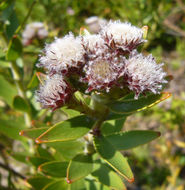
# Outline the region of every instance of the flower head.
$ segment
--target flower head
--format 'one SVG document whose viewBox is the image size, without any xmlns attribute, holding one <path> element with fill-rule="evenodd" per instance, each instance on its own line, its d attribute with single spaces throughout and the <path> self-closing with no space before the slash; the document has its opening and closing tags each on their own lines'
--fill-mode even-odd
<svg viewBox="0 0 185 190">
<path fill-rule="evenodd" d="M 104 90 L 108 92 L 112 86 L 118 85 L 118 80 L 119 78 L 122 74 L 124 70 L 124 68 L 125 58 L 121 56 L 119 57 L 118 57 L 114 54 L 112 54 L 108 52 L 106 54 L 105 52 L 98 56 L 90 57 L 88 61 L 86 66 L 84 68 L 85 76 L 86 77 L 82 80 L 88 84 L 88 87 L 87 92 L 89 92 L 93 90 L 102 91 Z"/>
<path fill-rule="evenodd" d="M 75 38 L 73 34 L 71 32 L 68 36 L 67 34 L 64 38 L 58 39 L 60 38 L 56 39 L 52 44 L 46 45 L 44 52 L 45 52 L 45 55 L 40 57 L 40 63 L 41 64 L 37 65 L 45 68 L 50 72 L 54 73 L 58 73 L 62 72 L 63 74 L 68 73 L 70 69 L 77 69 L 81 67 L 84 61 L 84 51 L 83 47 L 81 43 L 81 39 L 79 37 Z"/>
<path fill-rule="evenodd" d="M 72 90 L 68 83 L 65 81 L 61 75 L 56 74 L 51 77 L 48 77 L 44 84 L 45 85 L 41 85 L 39 90 L 36 93 L 37 101 L 40 102 L 43 108 L 52 108 L 52 110 L 54 110 L 62 106 L 67 102 L 68 102 L 72 94 Z"/>
<path fill-rule="evenodd" d="M 97 34 L 93 34 L 95 35 L 88 35 L 82 36 L 82 43 L 85 50 L 86 51 L 86 55 L 91 56 L 89 55 L 95 54 L 93 55 L 101 54 L 107 47 L 105 46 L 105 42 L 103 38 L 99 35 Z"/>
<path fill-rule="evenodd" d="M 37 38 L 42 39 L 48 36 L 48 32 L 45 27 L 43 23 L 41 22 L 35 22 L 31 23 L 27 25 L 26 26 L 26 27 L 22 35 L 23 39 L 23 45 L 29 45 L 34 37 L 39 37 Z"/>
<path fill-rule="evenodd" d="M 160 92 L 162 88 L 162 84 L 166 83 L 168 82 L 164 79 L 166 75 L 162 68 L 163 64 L 157 64 L 155 61 L 154 57 L 151 55 L 146 56 L 146 57 L 141 54 L 136 54 L 136 52 L 134 52 L 126 62 L 125 66 L 125 70 L 124 79 L 128 86 L 130 90 L 135 92 L 135 98 L 138 98 L 139 94 L 149 91 L 155 94 Z"/>
<path fill-rule="evenodd" d="M 146 41 L 143 38 L 143 30 L 137 27 L 133 26 L 129 23 L 128 22 L 122 23 L 119 21 L 111 21 L 106 25 L 102 26 L 101 32 L 100 32 L 107 44 L 111 49 L 115 49 L 122 53 L 122 54 L 127 53 L 131 51 L 137 47 L 137 46 Z"/>
<path fill-rule="evenodd" d="M 90 16 L 92 17 L 88 17 L 85 21 L 86 24 L 88 25 L 90 32 L 94 33 L 98 33 L 100 31 L 101 25 L 105 24 L 108 22 L 104 19 L 100 18 L 96 16 Z"/>
</svg>

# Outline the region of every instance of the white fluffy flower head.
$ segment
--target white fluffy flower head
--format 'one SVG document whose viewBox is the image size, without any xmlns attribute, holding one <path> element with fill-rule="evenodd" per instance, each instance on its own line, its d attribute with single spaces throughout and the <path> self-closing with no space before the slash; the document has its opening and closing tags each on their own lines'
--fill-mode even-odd
<svg viewBox="0 0 185 190">
<path fill-rule="evenodd" d="M 126 65 L 125 66 L 126 69 L 125 74 L 125 81 L 127 82 L 129 89 L 135 92 L 136 94 L 135 98 L 137 98 L 141 93 L 149 91 L 155 94 L 160 92 L 162 88 L 162 84 L 167 83 L 165 79 L 166 74 L 163 70 L 162 68 L 163 64 L 157 64 L 154 58 L 151 54 L 146 57 L 141 54 L 137 54 L 133 53 L 127 61 Z"/>
<path fill-rule="evenodd" d="M 56 74 L 51 77 L 48 76 L 46 80 L 45 81 L 44 85 L 41 85 L 39 90 L 36 93 L 37 101 L 39 101 L 44 108 L 51 108 L 54 110 L 59 107 L 60 107 L 66 103 L 69 99 L 71 95 L 71 90 L 69 84 L 65 81 L 61 75 Z"/>
<path fill-rule="evenodd" d="M 89 92 L 93 90 L 100 90 L 100 91 L 104 90 L 108 93 L 112 86 L 118 85 L 118 80 L 120 76 L 121 76 L 124 69 L 125 59 L 124 57 L 116 57 L 115 54 L 109 54 L 111 53 L 107 54 L 106 53 L 106 57 L 104 54 L 98 56 L 98 57 L 90 59 L 87 64 L 84 68 L 85 74 L 85 78 L 84 82 L 87 82 L 88 86 L 88 88 L 86 92 Z"/>
<path fill-rule="evenodd" d="M 27 24 L 25 30 L 24 30 L 22 35 L 23 37 L 23 43 L 24 45 L 28 45 L 30 41 L 31 40 L 35 37 L 37 36 L 40 39 L 42 39 L 48 36 L 48 32 L 45 27 L 43 23 L 41 22 L 32 22 L 34 23 Z"/>
<path fill-rule="evenodd" d="M 86 53 L 92 53 L 94 50 L 94 54 L 96 52 L 98 54 L 97 50 L 98 51 L 102 51 L 100 52 L 105 51 L 103 50 L 107 47 L 105 47 L 105 43 L 102 37 L 99 35 L 93 34 L 95 35 L 86 35 L 82 37 L 82 42 L 86 51 L 88 52 Z"/>
<path fill-rule="evenodd" d="M 54 71 L 55 72 L 59 72 L 63 71 L 65 73 L 68 69 L 69 68 L 77 68 L 83 63 L 84 55 L 84 51 L 83 47 L 81 43 L 81 39 L 79 37 L 75 38 L 73 34 L 71 32 L 70 34 L 65 36 L 65 37 L 60 39 L 58 38 L 52 43 L 46 46 L 44 52 L 45 50 L 45 55 L 40 57 L 40 62 L 41 62 L 40 66 L 44 67 L 50 72 Z"/>
<path fill-rule="evenodd" d="M 119 21 L 111 21 L 106 25 L 102 26 L 101 33 L 101 34 L 105 39 L 107 42 L 109 46 L 114 47 L 112 48 L 122 49 L 126 51 L 130 51 L 132 50 L 145 41 L 143 38 L 143 30 L 135 26 L 133 26 L 129 23 L 128 22 L 122 23 Z"/>
</svg>

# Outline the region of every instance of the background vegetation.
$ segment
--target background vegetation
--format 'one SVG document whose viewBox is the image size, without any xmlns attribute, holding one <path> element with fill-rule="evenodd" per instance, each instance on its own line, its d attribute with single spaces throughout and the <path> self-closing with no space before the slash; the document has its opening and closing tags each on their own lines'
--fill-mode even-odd
<svg viewBox="0 0 185 190">
<path fill-rule="evenodd" d="M 128 21 L 139 27 L 146 25 L 149 27 L 147 44 L 142 49 L 147 53 L 151 53 L 156 57 L 158 62 L 164 62 L 166 71 L 174 77 L 167 90 L 173 94 L 172 98 L 144 112 L 136 114 L 128 118 L 124 130 L 133 129 L 157 129 L 162 132 L 161 138 L 147 145 L 145 145 L 127 152 L 136 177 L 135 183 L 129 186 L 129 189 L 138 190 L 183 190 L 185 187 L 185 115 L 185 88 L 184 84 L 185 70 L 185 3 L 181 0 L 163 0 L 159 1 L 153 0 L 69 0 L 43 0 L 37 1 L 27 0 L 1 0 L 0 7 L 0 175 L 0 189 L 29 189 L 28 184 L 22 181 L 28 176 L 35 171 L 35 163 L 33 158 L 25 156 L 23 153 L 32 154 L 32 150 L 29 147 L 32 142 L 19 135 L 19 131 L 29 125 L 36 127 L 51 125 L 62 119 L 61 109 L 53 113 L 44 110 L 40 111 L 40 108 L 33 96 L 38 84 L 35 73 L 41 70 L 35 67 L 38 60 L 38 55 L 43 48 L 45 42 L 49 43 L 53 40 L 55 36 L 61 37 L 70 31 L 78 34 L 80 27 L 87 27 L 84 20 L 91 16 L 97 16 L 108 20 L 111 19 L 115 20 Z M 47 26 L 49 33 L 47 39 L 42 40 L 34 39 L 31 45 L 23 48 L 18 41 L 9 56 L 5 55 L 8 49 L 8 45 L 15 35 L 19 35 L 21 40 L 23 30 L 19 26 L 23 23 L 26 24 L 37 21 L 41 21 Z M 42 153 L 43 147 L 37 145 L 37 156 Z M 33 7 L 28 19 L 24 22 L 24 20 L 31 6 Z M 66 157 L 72 157 L 73 152 L 65 151 Z M 24 97 L 24 101 L 18 98 L 18 94 Z M 32 105 L 29 111 L 27 107 L 27 104 Z"/>
</svg>

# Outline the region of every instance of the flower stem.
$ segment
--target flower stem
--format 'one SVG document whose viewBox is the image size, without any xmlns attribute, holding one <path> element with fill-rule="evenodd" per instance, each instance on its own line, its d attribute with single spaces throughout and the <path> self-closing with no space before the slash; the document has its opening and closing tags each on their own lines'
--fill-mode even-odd
<svg viewBox="0 0 185 190">
<path fill-rule="evenodd" d="M 35 4 L 36 4 L 37 0 L 34 0 L 31 5 L 26 16 L 21 24 L 17 29 L 14 34 L 15 34 L 15 35 L 19 33 L 20 31 L 24 26 L 32 11 Z"/>
<path fill-rule="evenodd" d="M 22 83 L 20 74 L 18 70 L 18 68 L 15 62 L 11 62 L 11 69 L 14 81 L 16 85 L 18 92 L 19 96 L 20 96 L 28 103 L 29 103 L 27 99 L 25 91 Z M 24 113 L 25 122 L 26 126 L 30 127 L 31 125 L 31 114 L 27 113 Z"/>
</svg>

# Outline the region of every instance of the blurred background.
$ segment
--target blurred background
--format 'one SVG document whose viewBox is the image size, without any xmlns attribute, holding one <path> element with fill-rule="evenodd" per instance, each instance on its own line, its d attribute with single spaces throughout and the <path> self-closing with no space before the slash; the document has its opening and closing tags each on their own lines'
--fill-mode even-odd
<svg viewBox="0 0 185 190">
<path fill-rule="evenodd" d="M 148 30 L 147 43 L 141 49 L 145 54 L 152 53 L 158 62 L 164 62 L 166 72 L 174 77 L 165 91 L 172 92 L 172 97 L 147 111 L 141 112 L 129 117 L 125 123 L 124 130 L 139 129 L 149 129 L 161 131 L 161 137 L 148 145 L 145 145 L 140 148 L 136 148 L 126 153 L 129 158 L 136 179 L 134 184 L 129 185 L 128 189 L 133 190 L 185 190 L 185 1 L 183 0 L 81 0 L 39 0 L 34 5 L 31 13 L 25 24 L 24 28 L 19 33 L 24 46 L 22 50 L 22 56 L 16 62 L 21 74 L 23 87 L 26 91 L 26 94 L 35 105 L 36 109 L 40 109 L 33 97 L 36 88 L 38 84 L 38 80 L 34 78 L 36 71 L 41 71 L 35 66 L 38 61 L 38 56 L 46 43 L 52 42 L 55 37 L 61 37 L 71 31 L 78 35 L 79 31 L 81 27 L 86 27 L 90 32 L 95 33 L 99 31 L 100 24 L 107 22 L 111 19 L 131 22 L 134 25 L 141 27 L 147 24 Z M 14 187 L 11 180 L 11 176 L 16 174 L 10 168 L 19 173 L 24 173 L 26 165 L 19 162 L 8 152 L 19 151 L 22 149 L 22 138 L 18 134 L 22 126 L 24 113 L 15 110 L 12 105 L 12 98 L 17 94 L 12 76 L 9 63 L 5 57 L 5 52 L 8 48 L 7 43 L 12 37 L 17 28 L 24 20 L 33 1 L 31 0 L 13 0 L 7 1 L 1 0 L 0 7 L 0 161 L 5 164 L 0 165 L 0 189 L 5 189 L 9 187 Z M 44 122 L 55 123 L 61 119 L 60 111 L 48 114 Z M 31 26 L 32 33 L 24 31 L 26 25 L 33 22 L 42 22 Z M 39 121 L 31 120 L 31 125 L 39 125 Z M 25 189 L 20 184 L 19 189 Z"/>
</svg>

